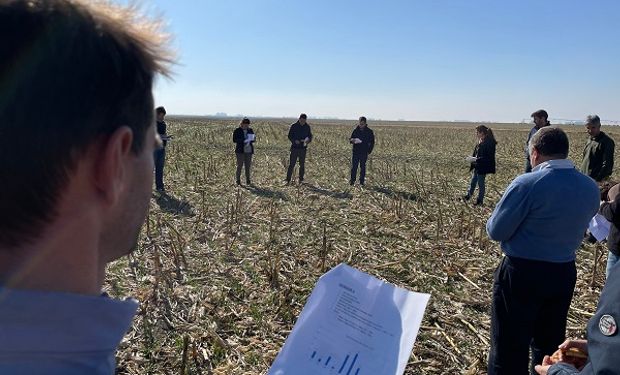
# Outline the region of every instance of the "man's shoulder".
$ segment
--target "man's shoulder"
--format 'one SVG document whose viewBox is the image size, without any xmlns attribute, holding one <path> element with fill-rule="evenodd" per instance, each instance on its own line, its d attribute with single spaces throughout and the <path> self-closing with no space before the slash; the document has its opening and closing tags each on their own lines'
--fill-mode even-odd
<svg viewBox="0 0 620 375">
<path fill-rule="evenodd" d="M 604 136 L 601 139 L 603 142 L 611 144 L 615 144 L 614 140 L 608 134 L 604 132 L 602 132 L 600 133 Z"/>
</svg>

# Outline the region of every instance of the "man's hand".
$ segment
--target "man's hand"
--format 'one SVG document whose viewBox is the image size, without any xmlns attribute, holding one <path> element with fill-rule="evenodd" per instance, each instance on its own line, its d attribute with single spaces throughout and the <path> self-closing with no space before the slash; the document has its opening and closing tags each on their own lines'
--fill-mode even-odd
<svg viewBox="0 0 620 375">
<path fill-rule="evenodd" d="M 541 365 L 536 365 L 535 367 L 535 371 L 540 375 L 546 375 L 550 367 L 553 363 L 550 357 L 551 356 L 545 356 Z"/>
<path fill-rule="evenodd" d="M 584 354 L 588 354 L 587 341 L 585 340 L 572 340 L 568 339 L 563 342 L 563 343 L 559 345 L 559 349 L 563 352 L 564 352 L 571 348 L 574 348 L 578 349 L 584 353 Z"/>
</svg>

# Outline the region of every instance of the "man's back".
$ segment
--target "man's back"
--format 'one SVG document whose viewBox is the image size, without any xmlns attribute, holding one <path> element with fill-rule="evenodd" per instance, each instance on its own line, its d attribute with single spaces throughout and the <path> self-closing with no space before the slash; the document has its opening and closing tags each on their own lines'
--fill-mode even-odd
<svg viewBox="0 0 620 375">
<path fill-rule="evenodd" d="M 511 184 L 487 224 L 487 230 L 492 238 L 501 241 L 502 248 L 507 255 L 528 259 L 555 262 L 568 262 L 574 260 L 575 252 L 579 245 L 589 221 L 597 211 L 599 199 L 599 189 L 592 179 L 580 173 L 574 168 L 556 168 L 544 166 L 534 172 L 517 177 Z"/>
</svg>

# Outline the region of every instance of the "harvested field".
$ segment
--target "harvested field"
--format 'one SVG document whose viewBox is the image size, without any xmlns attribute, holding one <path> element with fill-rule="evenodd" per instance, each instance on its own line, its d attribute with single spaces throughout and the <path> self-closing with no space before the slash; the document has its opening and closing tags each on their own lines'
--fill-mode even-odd
<svg viewBox="0 0 620 375">
<path fill-rule="evenodd" d="M 475 142 L 474 124 L 369 123 L 378 140 L 369 162 L 366 188 L 348 186 L 351 151 L 348 141 L 354 122 L 311 122 L 315 139 L 308 149 L 305 185 L 283 186 L 289 148 L 287 120 L 256 120 L 251 126 L 258 135 L 253 163 L 253 187 L 237 187 L 234 183 L 234 148 L 231 138 L 238 121 L 180 118 L 168 120 L 169 132 L 175 136 L 168 148 L 165 173 L 167 195 L 153 194 L 151 209 L 136 252 L 110 266 L 105 289 L 113 296 L 134 296 L 142 302 L 138 314 L 118 353 L 119 374 L 265 374 L 291 329 L 318 277 L 341 261 L 406 289 L 432 294 L 406 374 L 484 374 L 489 343 L 489 313 L 493 272 L 501 257 L 498 244 L 489 240 L 483 227 L 506 186 L 524 167 L 523 147 L 529 126 L 490 124 L 498 141 L 498 174 L 488 178 L 485 207 L 479 208 L 459 201 L 469 183 L 468 164 L 462 159 L 471 153 Z M 579 251 L 577 288 L 569 316 L 569 336 L 584 336 L 586 323 L 595 308 L 604 278 L 605 249 L 598 258 L 598 275 L 592 280 L 596 245 L 587 245 Z M 571 139 L 571 159 L 579 161 L 587 135 L 582 127 L 565 127 Z M 620 141 L 620 131 L 611 130 L 610 135 Z"/>
</svg>

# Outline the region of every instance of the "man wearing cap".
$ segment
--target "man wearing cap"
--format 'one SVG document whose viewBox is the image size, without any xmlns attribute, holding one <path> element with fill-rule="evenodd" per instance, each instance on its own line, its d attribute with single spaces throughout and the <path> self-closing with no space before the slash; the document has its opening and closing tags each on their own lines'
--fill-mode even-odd
<svg viewBox="0 0 620 375">
<path fill-rule="evenodd" d="M 543 108 L 531 114 L 531 116 L 535 125 L 530 131 L 527 138 L 525 145 L 525 156 L 526 162 L 525 173 L 531 172 L 532 168 L 529 152 L 529 144 L 530 140 L 537 131 L 543 127 L 551 125 L 548 119 L 548 114 Z"/>
<path fill-rule="evenodd" d="M 312 141 L 313 136 L 312 135 L 310 126 L 307 122 L 307 114 L 302 113 L 297 121 L 290 126 L 288 137 L 291 143 L 289 166 L 288 167 L 286 179 L 286 185 L 290 184 L 294 168 L 299 159 L 299 182 L 302 183 L 304 179 L 305 169 L 305 163 L 307 148 L 308 144 Z"/>
<path fill-rule="evenodd" d="M 487 223 L 487 231 L 491 239 L 499 241 L 505 256 L 495 272 L 491 313 L 491 345 L 488 367 L 488 375 L 514 375 L 527 373 L 530 348 L 532 359 L 530 373 L 535 374 L 534 365 L 541 363 L 545 354 L 552 352 L 564 341 L 567 315 L 572 298 L 576 280 L 575 256 L 589 222 L 599 208 L 600 192 L 595 182 L 575 169 L 574 163 L 567 159 L 569 148 L 568 137 L 560 128 L 544 127 L 533 135 L 529 145 L 533 171 L 519 176 L 510 184 Z"/>
<path fill-rule="evenodd" d="M 608 178 L 612 173 L 614 161 L 614 155 L 615 143 L 608 135 L 601 131 L 601 121 L 599 115 L 589 115 L 586 120 L 586 129 L 590 137 L 583 151 L 583 158 L 581 166 L 581 171 L 585 174 L 593 178 L 596 182 L 601 182 Z"/>
<path fill-rule="evenodd" d="M 620 266 L 614 266 L 603 290 L 595 314 L 590 320 L 587 327 L 587 340 L 567 340 L 558 347 L 561 355 L 559 360 L 545 356 L 541 364 L 536 366 L 536 370 L 539 375 L 578 375 L 616 374 L 620 373 L 620 335 L 618 331 L 618 323 L 620 323 L 620 277 Z M 575 357 L 569 353 L 569 349 L 575 349 L 580 353 L 587 355 L 587 360 L 583 368 L 578 363 L 576 368 Z M 552 350 L 548 354 L 552 354 Z"/>
</svg>

